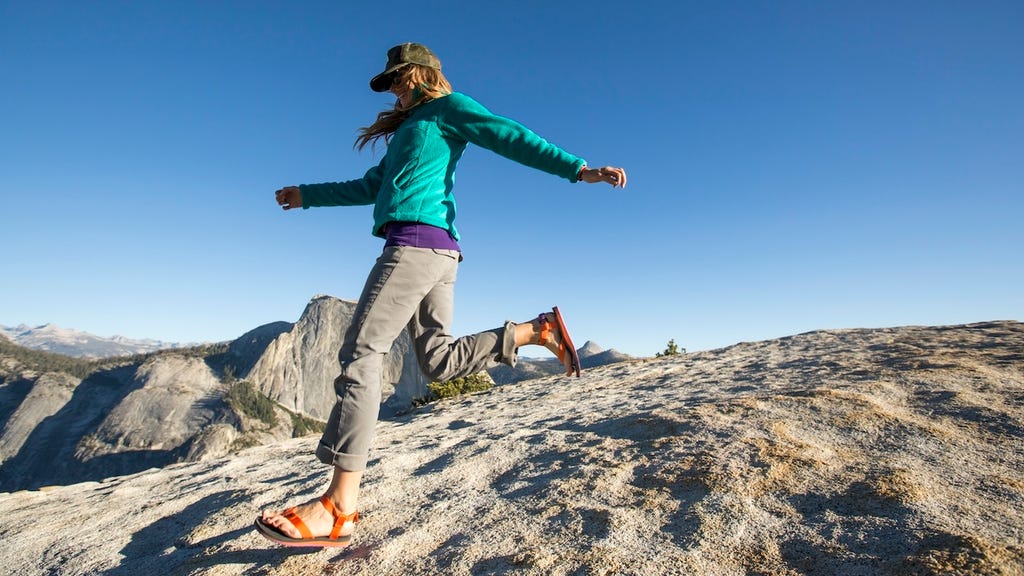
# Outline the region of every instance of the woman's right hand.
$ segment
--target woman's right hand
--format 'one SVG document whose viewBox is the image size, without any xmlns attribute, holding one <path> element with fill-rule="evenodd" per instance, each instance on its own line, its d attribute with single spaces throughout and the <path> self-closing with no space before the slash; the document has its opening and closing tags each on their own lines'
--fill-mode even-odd
<svg viewBox="0 0 1024 576">
<path fill-rule="evenodd" d="M 300 189 L 296 186 L 288 186 L 274 192 L 277 203 L 285 210 L 302 207 L 302 197 Z"/>
<path fill-rule="evenodd" d="M 588 183 L 597 183 L 604 182 L 610 184 L 614 187 L 625 187 L 626 183 L 626 175 L 623 168 L 608 166 L 594 169 L 586 167 L 582 168 L 579 174 L 579 180 Z"/>
</svg>

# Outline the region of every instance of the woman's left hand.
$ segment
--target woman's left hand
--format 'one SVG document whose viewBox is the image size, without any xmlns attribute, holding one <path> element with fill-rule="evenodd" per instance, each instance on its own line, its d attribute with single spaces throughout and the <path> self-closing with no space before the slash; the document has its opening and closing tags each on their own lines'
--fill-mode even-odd
<svg viewBox="0 0 1024 576">
<path fill-rule="evenodd" d="M 601 168 L 585 168 L 580 172 L 579 179 L 585 182 L 590 183 L 606 182 L 610 184 L 614 187 L 625 187 L 626 183 L 626 175 L 624 169 L 610 166 L 606 166 Z"/>
<path fill-rule="evenodd" d="M 296 186 L 288 186 L 275 191 L 275 198 L 278 204 L 285 210 L 302 207 L 302 197 L 300 189 Z"/>
</svg>

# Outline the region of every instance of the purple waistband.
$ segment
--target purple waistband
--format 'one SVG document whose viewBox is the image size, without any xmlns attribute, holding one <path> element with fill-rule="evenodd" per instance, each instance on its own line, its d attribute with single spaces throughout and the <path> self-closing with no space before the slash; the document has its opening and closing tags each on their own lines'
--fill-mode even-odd
<svg viewBox="0 0 1024 576">
<path fill-rule="evenodd" d="M 461 251 L 459 245 L 451 236 L 447 230 L 426 224 L 414 222 L 391 222 L 386 225 L 386 240 L 385 247 L 396 246 L 405 246 L 421 248 L 438 249 Z"/>
</svg>

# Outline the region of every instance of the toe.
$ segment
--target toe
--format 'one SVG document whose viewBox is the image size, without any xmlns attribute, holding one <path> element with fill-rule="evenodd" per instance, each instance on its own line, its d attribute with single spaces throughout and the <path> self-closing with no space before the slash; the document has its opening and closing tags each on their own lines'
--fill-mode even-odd
<svg viewBox="0 0 1024 576">
<path fill-rule="evenodd" d="M 300 538 L 301 534 L 295 526 L 283 516 L 273 516 L 266 520 L 265 522 L 286 536 L 293 538 Z"/>
<path fill-rule="evenodd" d="M 272 511 L 266 510 L 261 513 L 261 519 L 263 523 L 275 529 L 286 536 L 293 538 L 297 538 L 301 535 L 291 522 L 286 519 L 280 511 Z"/>
</svg>

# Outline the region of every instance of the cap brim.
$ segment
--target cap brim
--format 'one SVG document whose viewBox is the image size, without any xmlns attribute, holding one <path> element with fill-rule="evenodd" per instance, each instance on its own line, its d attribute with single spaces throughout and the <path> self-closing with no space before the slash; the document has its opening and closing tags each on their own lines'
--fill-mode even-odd
<svg viewBox="0 0 1024 576">
<path fill-rule="evenodd" d="M 383 72 L 373 77 L 370 82 L 371 91 L 380 92 L 387 92 L 391 87 L 388 76 L 396 70 L 408 64 L 402 63 L 388 68 Z"/>
</svg>

